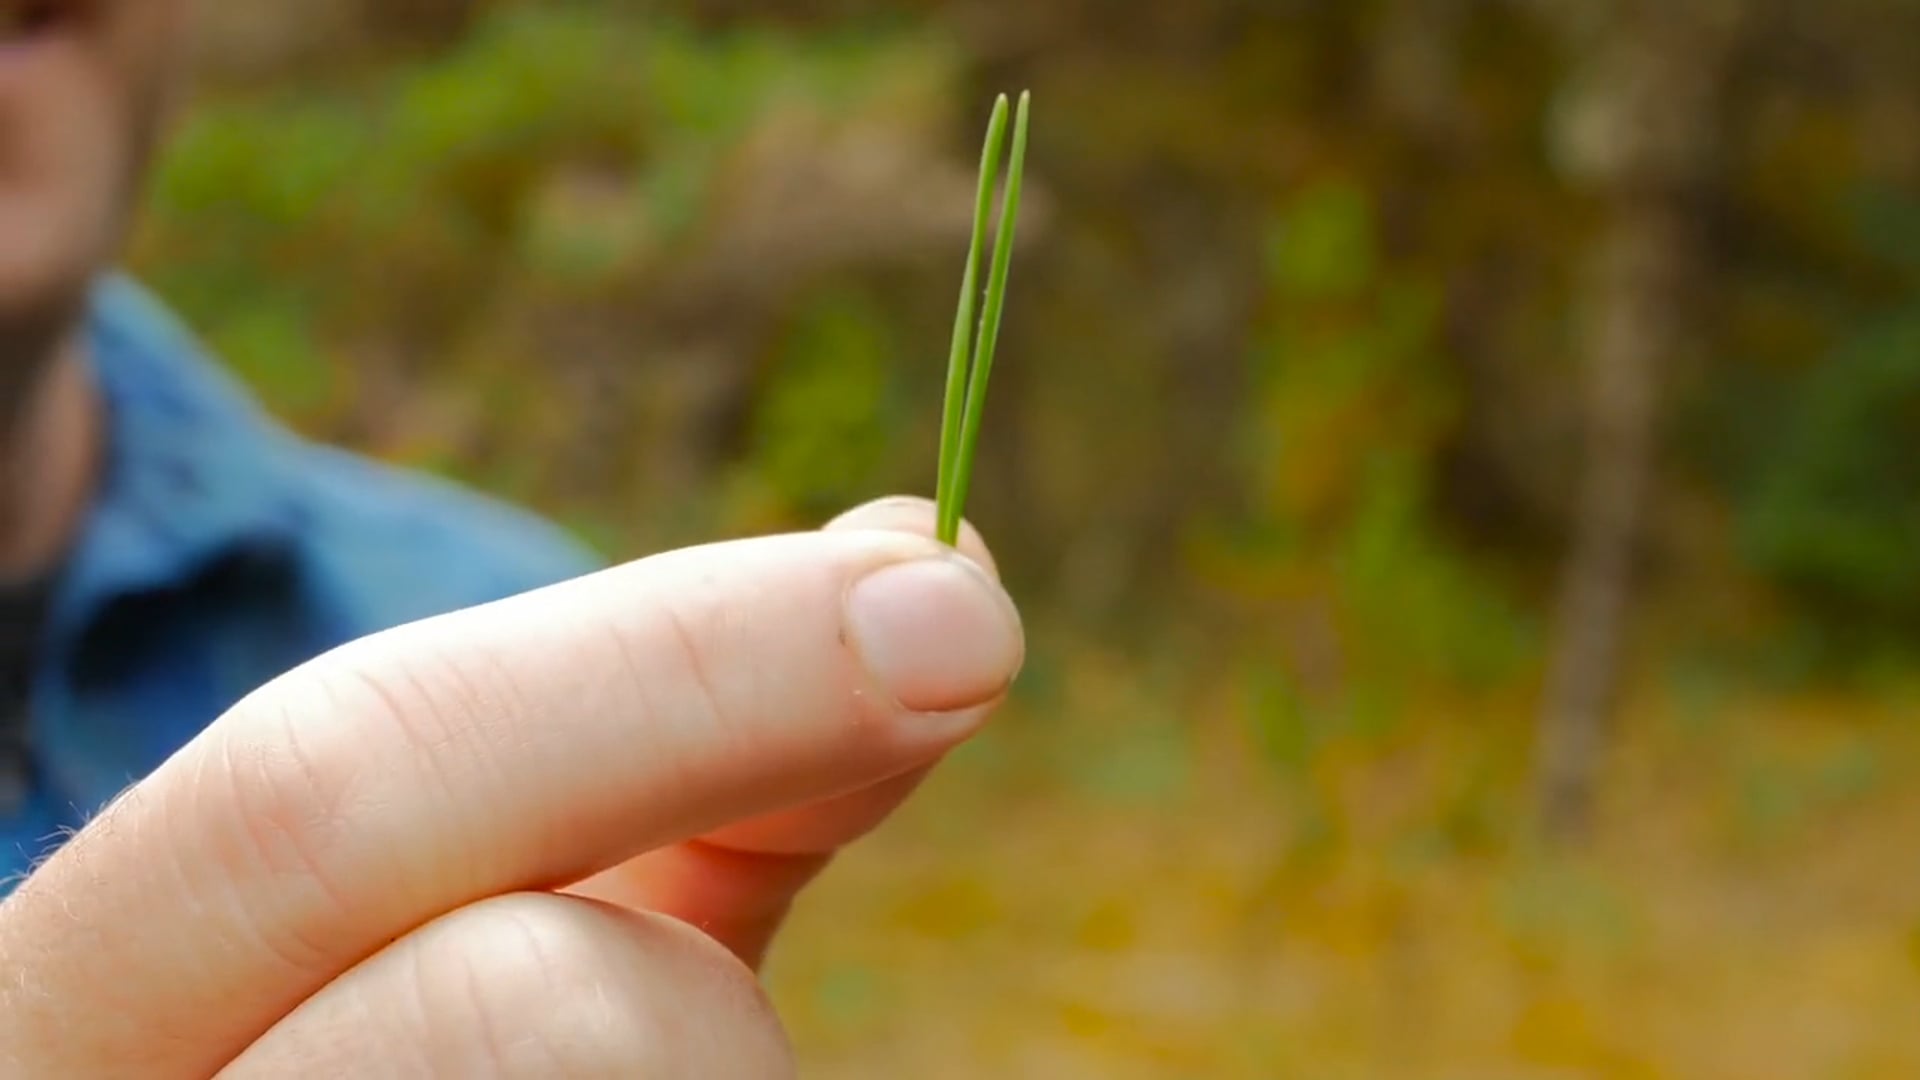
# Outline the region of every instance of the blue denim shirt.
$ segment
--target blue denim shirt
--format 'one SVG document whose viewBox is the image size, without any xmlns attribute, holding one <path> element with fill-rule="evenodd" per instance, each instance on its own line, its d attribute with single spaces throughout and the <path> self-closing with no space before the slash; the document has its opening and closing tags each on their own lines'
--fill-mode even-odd
<svg viewBox="0 0 1920 1080">
<path fill-rule="evenodd" d="M 209 360 L 188 333 L 139 286 L 117 274 L 101 281 L 88 316 L 89 357 L 108 409 L 104 474 L 88 517 L 57 581 L 29 707 L 38 783 L 23 813 L 0 819 L 0 895 L 64 834 L 147 773 L 252 689 L 336 645 L 398 624 L 503 597 L 596 569 L 599 562 L 555 527 L 437 480 L 395 470 L 298 439 L 271 420 Z"/>
</svg>

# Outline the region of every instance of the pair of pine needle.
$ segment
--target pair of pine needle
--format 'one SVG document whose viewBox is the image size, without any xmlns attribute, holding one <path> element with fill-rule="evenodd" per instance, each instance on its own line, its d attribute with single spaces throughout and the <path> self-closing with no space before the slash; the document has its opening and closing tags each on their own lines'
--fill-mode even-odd
<svg viewBox="0 0 1920 1080">
<path fill-rule="evenodd" d="M 984 409 L 984 401 L 1002 317 L 1020 200 L 1028 131 L 1030 93 L 1023 92 L 1019 101 L 999 226 L 976 331 L 974 312 L 979 292 L 979 266 L 999 174 L 1009 110 L 1008 97 L 999 95 L 992 113 L 982 158 L 974 220 L 951 347 L 943 414 L 937 492 L 937 536 L 949 546 L 957 542 Z"/>
</svg>

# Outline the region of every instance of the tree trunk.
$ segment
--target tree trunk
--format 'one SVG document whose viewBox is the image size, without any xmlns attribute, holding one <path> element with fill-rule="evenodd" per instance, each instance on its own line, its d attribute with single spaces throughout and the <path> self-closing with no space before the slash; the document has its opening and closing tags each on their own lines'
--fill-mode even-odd
<svg viewBox="0 0 1920 1080">
<path fill-rule="evenodd" d="M 1541 817 L 1549 837 L 1562 843 L 1583 841 L 1590 830 L 1596 781 L 1622 676 L 1622 657 L 1634 596 L 1633 566 L 1653 480 L 1663 367 L 1699 332 L 1699 307 L 1687 298 L 1699 281 L 1702 242 L 1691 229 L 1710 184 L 1721 91 L 1745 4 L 1562 5 L 1559 9 L 1577 39 L 1592 35 L 1596 61 L 1558 132 L 1572 172 L 1595 189 L 1608 213 L 1586 281 L 1587 348 L 1582 358 L 1585 460 L 1574 512 L 1572 542 L 1562 578 L 1552 665 L 1540 720 L 1537 769 Z"/>
<path fill-rule="evenodd" d="M 1541 812 L 1550 833 L 1560 839 L 1577 839 L 1587 830 L 1594 783 L 1620 678 L 1621 656 L 1633 590 L 1632 567 L 1652 475 L 1660 366 L 1684 333 L 1688 316 L 1678 298 L 1691 275 L 1693 240 L 1686 234 L 1684 214 L 1655 198 L 1620 209 L 1596 261 L 1593 289 L 1597 325 L 1586 362 L 1585 409 L 1585 463 L 1559 608 L 1555 661 L 1540 727 Z"/>
</svg>

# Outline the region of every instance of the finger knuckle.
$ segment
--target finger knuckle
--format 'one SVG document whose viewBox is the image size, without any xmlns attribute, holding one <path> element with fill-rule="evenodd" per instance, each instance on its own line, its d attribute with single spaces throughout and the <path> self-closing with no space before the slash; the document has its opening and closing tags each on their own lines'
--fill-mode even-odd
<svg viewBox="0 0 1920 1080">
<path fill-rule="evenodd" d="M 273 902 L 262 896 L 243 897 L 239 911 L 278 911 L 272 930 L 258 927 L 264 945 L 297 970 L 323 966 L 332 952 L 322 935 L 305 931 L 306 924 L 321 925 L 354 906 L 334 869 L 352 783 L 351 771 L 310 752 L 294 716 L 278 711 L 261 723 L 249 727 L 246 736 L 230 736 L 216 743 L 215 766 L 202 770 L 203 782 L 196 787 L 220 804 L 211 816 L 217 861 L 235 887 L 277 892 Z M 312 914 L 312 920 L 297 917 L 303 909 Z"/>
<path fill-rule="evenodd" d="M 703 1029 L 687 1020 L 705 1015 L 728 1016 L 728 1025 L 711 1033 L 722 1035 L 734 1053 L 767 1064 L 772 1071 L 754 1073 L 763 1076 L 781 1075 L 775 1067 L 787 1061 L 790 1052 L 784 1028 L 771 1001 L 760 981 L 737 957 L 709 935 L 684 922 L 662 916 L 650 916 L 645 924 L 649 947 L 664 959 L 661 970 L 671 972 L 677 1022 L 660 1039 L 675 1051 L 676 1060 L 697 1057 Z"/>
<path fill-rule="evenodd" d="M 750 718 L 758 714 L 764 687 L 752 666 L 727 662 L 727 657 L 740 655 L 746 646 L 748 618 L 717 581 L 697 580 L 682 583 L 678 591 L 661 598 L 646 623 L 621 642 L 631 667 L 669 676 L 648 680 L 661 690 L 649 696 L 649 704 L 661 722 L 675 722 L 722 737 L 751 737 Z"/>
<path fill-rule="evenodd" d="M 757 981 L 717 945 L 688 928 L 685 934 L 666 929 L 664 919 L 622 917 L 587 903 L 553 896 L 525 895 L 500 898 L 478 906 L 476 929 L 451 945 L 440 961 L 458 975 L 432 980 L 457 994 L 494 1074 L 516 1076 L 685 1075 L 689 1067 L 705 1062 L 754 1060 L 768 1067 L 739 1075 L 784 1076 L 785 1043 Z"/>
<path fill-rule="evenodd" d="M 546 905 L 525 899 L 497 902 L 481 914 L 482 928 L 444 954 L 443 961 L 458 978 L 435 980 L 444 986 L 459 986 L 459 993 L 444 993 L 429 1007 L 465 1009 L 471 1013 L 471 1028 L 481 1036 L 480 1048 L 500 1075 L 596 1075 L 608 1068 L 642 1062 L 648 1049 L 632 1020 L 644 1016 L 644 1003 L 632 1001 L 624 979 L 608 965 L 605 953 L 575 919 L 561 917 Z"/>
<path fill-rule="evenodd" d="M 422 672 L 420 657 L 410 656 L 408 665 L 369 650 L 363 655 L 342 653 L 332 666 L 316 674 L 316 679 L 333 683 L 335 697 L 353 703 L 346 712 L 372 731 L 395 738 L 405 749 L 404 757 L 417 772 L 416 781 L 431 786 L 441 797 L 449 794 L 454 786 L 446 772 L 448 760 L 463 743 L 463 733 L 467 730 L 464 685 L 454 674 L 458 670 L 449 664 L 435 664 L 432 671 Z"/>
</svg>

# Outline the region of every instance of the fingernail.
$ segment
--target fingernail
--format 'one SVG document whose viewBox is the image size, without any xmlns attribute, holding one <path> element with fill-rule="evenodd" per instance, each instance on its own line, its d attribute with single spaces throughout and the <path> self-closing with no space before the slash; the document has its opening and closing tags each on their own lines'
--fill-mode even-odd
<svg viewBox="0 0 1920 1080">
<path fill-rule="evenodd" d="M 846 599 L 847 641 L 869 672 L 906 709 L 918 712 L 948 712 L 986 703 L 1004 692 L 1018 671 L 1024 653 L 1023 633 L 1018 614 L 1004 592 L 965 560 L 949 555 L 889 565 L 857 582 Z"/>
<path fill-rule="evenodd" d="M 933 501 L 919 496 L 897 495 L 878 499 L 851 510 L 828 523 L 828 529 L 866 529 L 904 532 L 932 537 L 935 533 L 936 507 Z M 992 556 L 977 539 L 970 526 L 963 520 L 963 537 L 955 548 L 994 578 L 998 578 L 998 568 Z"/>
<path fill-rule="evenodd" d="M 900 525 L 931 519 L 935 512 L 934 502 L 915 496 L 897 495 L 877 499 L 846 511 L 828 523 L 830 527 Z"/>
<path fill-rule="evenodd" d="M 828 523 L 828 528 L 898 528 L 907 532 L 918 532 L 931 529 L 935 515 L 932 502 L 911 496 L 890 496 L 879 500 L 854 507 Z"/>
</svg>

